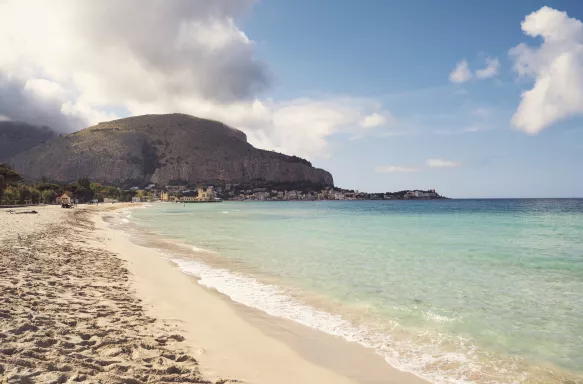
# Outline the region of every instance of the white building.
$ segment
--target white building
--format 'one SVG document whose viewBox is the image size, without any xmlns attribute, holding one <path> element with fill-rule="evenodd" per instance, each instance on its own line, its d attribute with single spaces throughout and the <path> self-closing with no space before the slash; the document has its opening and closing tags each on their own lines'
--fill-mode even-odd
<svg viewBox="0 0 583 384">
<path fill-rule="evenodd" d="M 298 192 L 294 190 L 287 192 L 285 196 L 283 196 L 289 200 L 297 200 L 298 198 Z"/>
</svg>

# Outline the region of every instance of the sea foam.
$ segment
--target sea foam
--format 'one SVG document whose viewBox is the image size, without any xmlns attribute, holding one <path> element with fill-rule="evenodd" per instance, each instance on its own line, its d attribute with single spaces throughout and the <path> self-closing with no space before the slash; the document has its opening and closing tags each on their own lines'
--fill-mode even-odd
<svg viewBox="0 0 583 384">
<path fill-rule="evenodd" d="M 205 287 L 215 289 L 236 302 L 262 311 L 272 316 L 288 319 L 309 327 L 322 331 L 328 334 L 341 337 L 350 342 L 356 342 L 367 348 L 372 348 L 391 365 L 401 370 L 409 372 L 435 383 L 470 383 L 472 375 L 480 372 L 482 368 L 475 360 L 474 349 L 471 345 L 463 345 L 460 350 L 448 351 L 440 350 L 439 346 L 445 337 L 441 335 L 435 335 L 433 346 L 417 344 L 413 339 L 428 336 L 421 333 L 407 339 L 395 339 L 388 333 L 370 330 L 365 326 L 354 324 L 340 315 L 329 313 L 305 304 L 288 293 L 281 287 L 260 282 L 255 279 L 225 269 L 212 267 L 202 262 L 177 258 L 167 254 L 165 256 L 177 264 L 181 271 L 199 278 L 198 283 Z M 450 321 L 450 319 L 433 314 L 432 318 L 436 321 Z M 440 370 L 440 365 L 449 367 L 447 372 Z M 388 327 L 393 329 L 399 328 L 396 322 Z M 459 339 L 459 344 L 469 344 L 467 340 Z"/>
</svg>

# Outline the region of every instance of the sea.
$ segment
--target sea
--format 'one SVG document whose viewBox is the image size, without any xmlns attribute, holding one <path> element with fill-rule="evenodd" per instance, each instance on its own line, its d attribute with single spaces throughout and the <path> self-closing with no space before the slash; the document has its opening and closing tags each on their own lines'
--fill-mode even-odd
<svg viewBox="0 0 583 384">
<path fill-rule="evenodd" d="M 183 272 L 198 277 L 201 285 L 215 289 L 239 303 L 360 344 L 375 351 L 394 367 L 413 373 L 434 383 L 583 383 L 583 199 L 498 199 L 490 200 L 356 201 L 275 202 L 226 202 L 214 204 L 183 204 L 161 203 L 121 213 L 134 241 L 157 248 L 162 256 L 173 260 Z"/>
</svg>

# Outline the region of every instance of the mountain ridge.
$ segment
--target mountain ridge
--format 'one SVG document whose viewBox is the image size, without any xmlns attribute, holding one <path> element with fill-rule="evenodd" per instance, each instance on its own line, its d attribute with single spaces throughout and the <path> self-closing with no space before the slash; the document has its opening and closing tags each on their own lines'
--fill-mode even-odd
<svg viewBox="0 0 583 384">
<path fill-rule="evenodd" d="M 30 180 L 37 180 L 44 176 L 52 181 L 69 182 L 84 176 L 99 182 L 120 185 L 135 183 L 139 184 L 152 183 L 164 186 L 172 180 L 181 180 L 190 184 L 199 183 L 246 183 L 258 180 L 279 183 L 309 182 L 315 186 L 333 186 L 333 177 L 328 171 L 312 167 L 311 163 L 304 159 L 255 148 L 248 143 L 245 133 L 220 122 L 182 114 L 145 115 L 103 122 L 71 134 L 58 136 L 11 157 L 10 161 L 18 171 Z"/>
</svg>

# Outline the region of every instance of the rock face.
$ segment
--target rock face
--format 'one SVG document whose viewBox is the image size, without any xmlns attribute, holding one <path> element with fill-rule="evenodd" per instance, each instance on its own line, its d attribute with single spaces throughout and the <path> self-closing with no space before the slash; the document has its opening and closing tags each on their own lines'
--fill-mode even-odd
<svg viewBox="0 0 583 384">
<path fill-rule="evenodd" d="M 54 138 L 57 135 L 47 127 L 38 127 L 22 123 L 7 121 L 0 121 L 0 162 L 7 161 L 16 154 L 27 150 L 39 144 Z"/>
<path fill-rule="evenodd" d="M 218 122 L 180 114 L 165 115 L 147 115 L 122 119 L 96 125 L 72 134 L 57 137 L 15 156 L 10 160 L 18 171 L 28 179 L 36 180 L 44 176 L 51 180 L 62 182 L 70 182 L 82 177 L 88 177 L 92 180 L 119 185 L 151 183 L 165 185 L 178 180 L 190 183 L 244 183 L 258 180 L 276 183 L 308 183 L 320 186 L 333 186 L 333 179 L 331 174 L 321 169 L 313 168 L 309 162 L 300 158 L 257 149 L 247 142 L 246 135 L 242 132 Z"/>
</svg>

